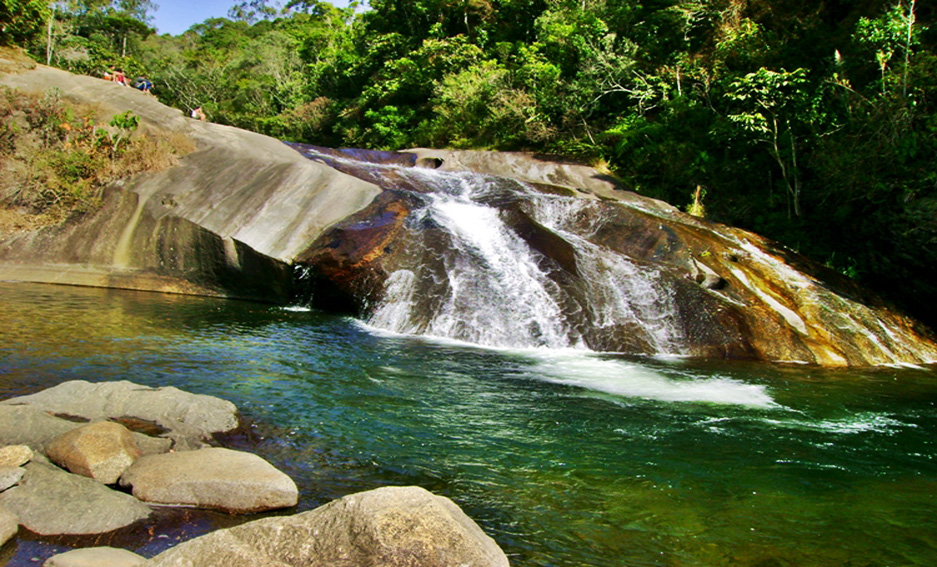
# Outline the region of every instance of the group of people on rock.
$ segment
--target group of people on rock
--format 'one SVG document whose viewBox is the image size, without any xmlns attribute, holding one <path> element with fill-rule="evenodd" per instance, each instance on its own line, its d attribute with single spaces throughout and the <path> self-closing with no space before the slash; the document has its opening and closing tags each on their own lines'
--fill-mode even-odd
<svg viewBox="0 0 937 567">
<path fill-rule="evenodd" d="M 153 85 L 151 81 L 144 75 L 139 76 L 131 82 L 129 84 L 122 69 L 111 67 L 103 73 L 103 78 L 106 80 L 112 81 L 125 86 L 130 86 L 139 90 L 145 93 L 149 93 Z"/>
<path fill-rule="evenodd" d="M 111 66 L 102 73 L 105 80 L 112 81 L 125 86 L 130 86 L 144 92 L 149 94 L 153 85 L 151 81 L 144 75 L 139 76 L 129 83 L 122 69 Z M 201 121 L 206 121 L 207 117 L 200 104 L 191 110 L 190 117 Z"/>
</svg>

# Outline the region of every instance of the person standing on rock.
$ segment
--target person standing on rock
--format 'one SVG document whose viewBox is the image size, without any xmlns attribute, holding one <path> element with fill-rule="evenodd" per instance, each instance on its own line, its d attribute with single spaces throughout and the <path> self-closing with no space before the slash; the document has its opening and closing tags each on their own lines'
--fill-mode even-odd
<svg viewBox="0 0 937 567">
<path fill-rule="evenodd" d="M 203 110 L 201 104 L 192 110 L 190 114 L 192 118 L 197 119 L 201 121 L 206 121 L 207 118 Z"/>
</svg>

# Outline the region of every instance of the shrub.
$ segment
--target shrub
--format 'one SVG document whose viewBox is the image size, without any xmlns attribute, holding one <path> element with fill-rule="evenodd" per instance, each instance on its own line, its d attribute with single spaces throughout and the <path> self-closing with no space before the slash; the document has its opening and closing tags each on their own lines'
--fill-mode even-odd
<svg viewBox="0 0 937 567">
<path fill-rule="evenodd" d="M 148 136 L 136 133 L 140 118 L 128 111 L 114 116 L 107 125 L 98 125 L 90 109 L 64 104 L 58 91 L 51 90 L 41 97 L 28 96 L 5 87 L 0 94 L 0 207 L 35 217 L 33 221 L 20 224 L 32 227 L 57 223 L 73 215 L 92 211 L 99 207 L 103 188 L 114 180 L 141 172 L 159 170 L 173 165 L 180 156 L 194 149 L 193 143 L 182 135 L 159 133 Z"/>
</svg>

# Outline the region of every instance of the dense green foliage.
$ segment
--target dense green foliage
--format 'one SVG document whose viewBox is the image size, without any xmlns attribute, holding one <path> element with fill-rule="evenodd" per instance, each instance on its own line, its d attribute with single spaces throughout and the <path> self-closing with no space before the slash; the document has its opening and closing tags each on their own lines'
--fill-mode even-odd
<svg viewBox="0 0 937 567">
<path fill-rule="evenodd" d="M 263 0 L 236 3 L 226 19 L 207 20 L 178 37 L 146 35 L 147 2 L 85 2 L 59 12 L 60 45 L 73 48 L 72 58 L 61 56 L 57 63 L 85 72 L 120 63 L 135 73 L 148 69 L 162 101 L 187 109 L 202 103 L 210 119 L 289 139 L 325 145 L 391 149 L 418 146 L 531 150 L 603 162 L 633 190 L 705 213 L 713 219 L 755 230 L 861 280 L 933 324 L 937 318 L 937 30 L 930 29 L 936 7 L 911 0 L 828 0 L 817 2 L 770 0 L 372 0 L 370 10 L 340 9 L 316 0 L 292 0 L 279 11 Z M 38 56 L 46 39 L 36 34 L 32 49 Z"/>
</svg>

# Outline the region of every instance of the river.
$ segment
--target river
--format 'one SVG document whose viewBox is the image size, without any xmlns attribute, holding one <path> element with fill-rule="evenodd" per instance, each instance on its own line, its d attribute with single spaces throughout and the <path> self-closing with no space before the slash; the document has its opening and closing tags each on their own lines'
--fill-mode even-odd
<svg viewBox="0 0 937 567">
<path fill-rule="evenodd" d="M 68 287 L 2 283 L 0 287 L 0 399 L 33 392 L 66 380 L 128 380 L 152 386 L 168 385 L 232 400 L 252 425 L 251 435 L 239 440 L 292 476 L 300 488 L 302 511 L 346 494 L 385 485 L 419 485 L 453 499 L 501 545 L 515 567 L 933 565 L 937 562 L 937 371 L 933 368 L 889 368 L 846 370 L 723 361 L 703 363 L 677 358 L 634 358 L 564 349 L 494 349 L 379 331 L 355 320 L 302 309 L 203 298 Z M 145 538 L 124 537 L 123 544 L 149 556 L 177 541 L 241 519 L 185 511 L 186 522 L 162 513 Z M 0 550 L 0 564 L 24 567 L 80 542 L 63 540 L 50 543 L 24 536 Z"/>
</svg>

